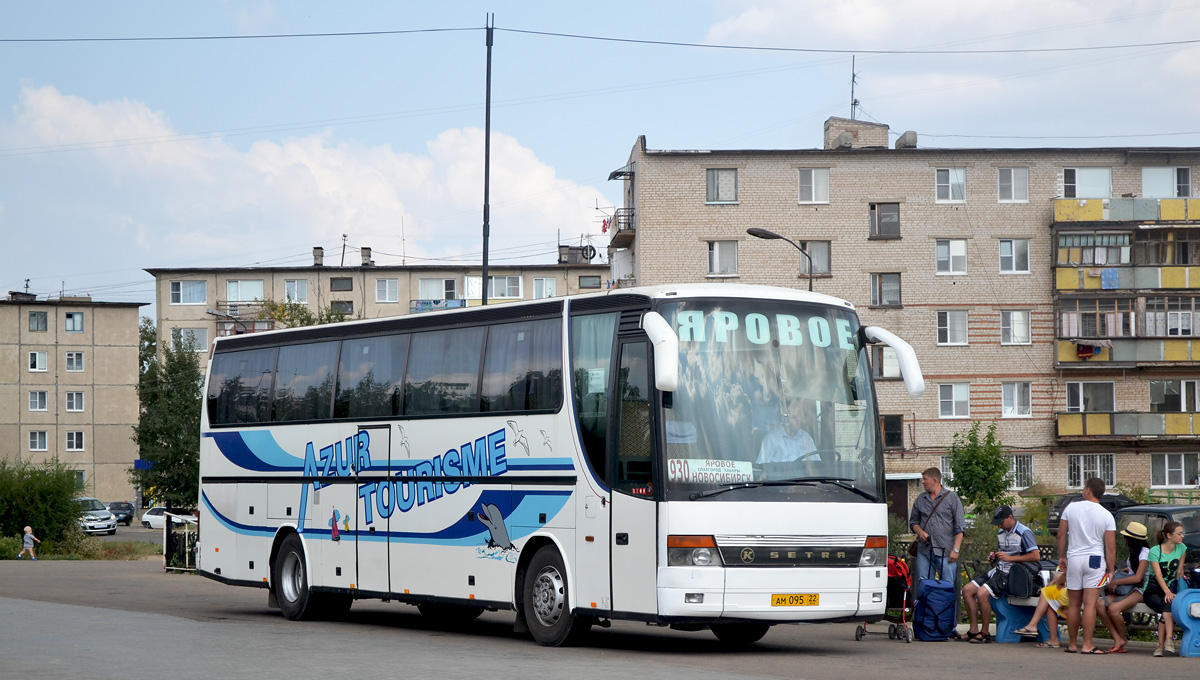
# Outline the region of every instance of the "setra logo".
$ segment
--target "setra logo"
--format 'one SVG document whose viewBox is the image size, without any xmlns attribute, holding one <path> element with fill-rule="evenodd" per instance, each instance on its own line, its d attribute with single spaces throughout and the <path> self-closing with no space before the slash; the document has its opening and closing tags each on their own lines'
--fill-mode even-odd
<svg viewBox="0 0 1200 680">
<path fill-rule="evenodd" d="M 755 551 L 751 548 L 747 547 L 742 549 L 740 557 L 743 563 L 749 564 L 754 562 L 755 558 Z"/>
</svg>

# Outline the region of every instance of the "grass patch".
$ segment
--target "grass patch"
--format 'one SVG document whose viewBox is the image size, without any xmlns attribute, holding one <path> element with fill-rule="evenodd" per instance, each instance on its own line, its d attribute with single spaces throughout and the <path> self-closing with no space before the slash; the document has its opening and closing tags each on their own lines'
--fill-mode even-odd
<svg viewBox="0 0 1200 680">
<path fill-rule="evenodd" d="M 105 560 L 138 560 L 144 557 L 153 556 L 162 556 L 162 546 L 142 541 L 127 541 L 119 542 L 107 541 L 102 543 L 96 559 Z"/>
</svg>

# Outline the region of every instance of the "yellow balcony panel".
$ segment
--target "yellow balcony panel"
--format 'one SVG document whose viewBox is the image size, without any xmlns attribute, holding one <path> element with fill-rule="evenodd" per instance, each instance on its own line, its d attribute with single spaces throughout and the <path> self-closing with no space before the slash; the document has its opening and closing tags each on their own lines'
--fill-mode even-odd
<svg viewBox="0 0 1200 680">
<path fill-rule="evenodd" d="M 1098 221 L 1103 220 L 1103 199 L 1055 199 L 1055 222 Z"/>
<path fill-rule="evenodd" d="M 1060 363 L 1069 362 L 1076 362 L 1081 361 L 1078 356 L 1075 343 L 1067 340 L 1058 340 L 1058 360 Z"/>
<path fill-rule="evenodd" d="M 1193 199 L 1187 199 L 1187 214 L 1191 217 L 1188 219 L 1196 220 L 1200 220 L 1200 199 L 1191 198 Z"/>
<path fill-rule="evenodd" d="M 1102 268 L 1094 267 L 1090 267 L 1082 269 L 1082 288 L 1089 290 L 1099 290 L 1102 286 L 1102 276 L 1101 274 Z"/>
<path fill-rule="evenodd" d="M 1190 340 L 1163 340 L 1163 357 L 1164 361 L 1188 361 L 1190 358 Z"/>
<path fill-rule="evenodd" d="M 1058 419 L 1058 432 L 1059 436 L 1079 436 L 1083 435 L 1083 414 L 1079 413 L 1059 413 L 1057 417 Z"/>
<path fill-rule="evenodd" d="M 1192 434 L 1191 423 L 1191 414 L 1187 413 L 1167 413 L 1165 416 L 1165 435 L 1187 435 Z"/>
<path fill-rule="evenodd" d="M 1080 288 L 1080 281 L 1079 270 L 1075 268 L 1065 267 L 1060 267 L 1056 269 L 1056 288 L 1060 290 L 1076 290 Z"/>
<path fill-rule="evenodd" d="M 1111 416 L 1107 413 L 1092 413 L 1090 414 L 1084 414 L 1086 419 L 1086 434 L 1090 436 L 1111 435 Z"/>
<path fill-rule="evenodd" d="M 1187 267 L 1162 267 L 1160 271 L 1161 283 L 1162 288 L 1187 288 Z"/>
<path fill-rule="evenodd" d="M 1160 220 L 1184 220 L 1187 218 L 1186 199 L 1160 199 Z"/>
</svg>

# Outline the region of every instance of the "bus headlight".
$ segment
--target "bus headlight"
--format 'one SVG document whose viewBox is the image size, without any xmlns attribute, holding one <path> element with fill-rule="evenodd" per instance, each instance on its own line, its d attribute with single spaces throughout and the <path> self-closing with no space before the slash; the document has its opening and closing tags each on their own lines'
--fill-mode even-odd
<svg viewBox="0 0 1200 680">
<path fill-rule="evenodd" d="M 707 548 L 671 548 L 668 552 L 668 560 L 669 566 L 707 566 L 721 563 L 715 549 Z"/>
<path fill-rule="evenodd" d="M 860 559 L 859 566 L 864 567 L 880 566 L 887 563 L 887 536 L 868 536 L 865 542 L 864 548 Z"/>
</svg>

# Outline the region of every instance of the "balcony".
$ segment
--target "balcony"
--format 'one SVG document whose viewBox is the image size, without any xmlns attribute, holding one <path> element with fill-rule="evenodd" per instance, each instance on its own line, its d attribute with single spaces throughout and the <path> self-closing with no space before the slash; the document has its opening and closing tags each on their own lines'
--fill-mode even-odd
<svg viewBox="0 0 1200 680">
<path fill-rule="evenodd" d="M 1056 412 L 1057 439 L 1067 441 L 1084 441 L 1101 440 L 1110 441 L 1146 439 L 1159 441 L 1186 438 L 1200 438 L 1200 414 L 1190 413 L 1106 412 Z"/>
<path fill-rule="evenodd" d="M 414 314 L 452 309 L 467 307 L 465 299 L 450 299 L 446 300 L 430 299 L 424 300 L 410 300 L 410 314 Z"/>
<path fill-rule="evenodd" d="M 216 326 L 216 333 L 217 337 L 222 337 L 274 330 L 276 323 L 272 320 L 257 321 L 250 318 L 243 320 L 235 320 L 217 321 Z"/>
<path fill-rule="evenodd" d="M 1057 339 L 1056 368 L 1074 369 L 1091 367 L 1108 369 L 1139 366 L 1174 365 L 1200 362 L 1200 338 L 1165 339 L 1161 338 L 1107 338 L 1103 339 Z"/>
<path fill-rule="evenodd" d="M 1200 199 L 1188 198 L 1094 198 L 1086 199 L 1064 198 L 1054 200 L 1054 219 L 1055 223 L 1122 221 L 1200 221 Z"/>
<path fill-rule="evenodd" d="M 1061 265 L 1055 266 L 1056 290 L 1065 292 L 1103 290 L 1117 291 L 1126 290 L 1177 290 L 1200 289 L 1200 267 L 1192 266 L 1131 266 L 1124 264 L 1119 266 Z"/>
<path fill-rule="evenodd" d="M 612 233 L 609 248 L 628 248 L 634 241 L 636 226 L 634 208 L 618 208 L 610 224 Z M 1200 214 L 1200 207 L 1196 210 Z"/>
<path fill-rule="evenodd" d="M 216 309 L 218 316 L 222 316 L 240 319 L 255 320 L 263 308 L 261 301 L 218 301 Z"/>
</svg>

